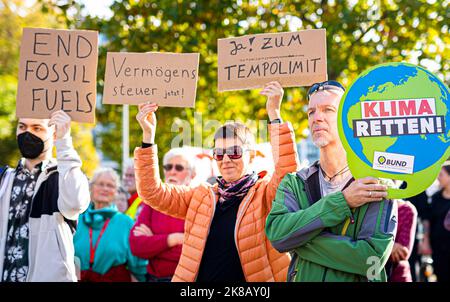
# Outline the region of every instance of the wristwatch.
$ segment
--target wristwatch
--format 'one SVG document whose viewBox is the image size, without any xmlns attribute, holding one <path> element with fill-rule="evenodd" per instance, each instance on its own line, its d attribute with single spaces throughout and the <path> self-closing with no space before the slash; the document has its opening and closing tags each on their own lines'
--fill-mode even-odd
<svg viewBox="0 0 450 302">
<path fill-rule="evenodd" d="M 279 124 L 283 123 L 282 119 L 281 118 L 277 118 L 268 122 L 270 123 L 268 124 L 272 124 L 281 123 Z"/>
<path fill-rule="evenodd" d="M 143 141 L 141 147 L 144 148 L 148 148 L 153 146 L 155 144 L 151 143 L 145 143 Z"/>
</svg>

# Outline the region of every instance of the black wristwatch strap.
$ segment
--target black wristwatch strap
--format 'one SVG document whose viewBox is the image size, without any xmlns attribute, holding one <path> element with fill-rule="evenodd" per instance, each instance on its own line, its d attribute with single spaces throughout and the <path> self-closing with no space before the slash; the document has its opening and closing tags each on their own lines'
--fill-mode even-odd
<svg viewBox="0 0 450 302">
<path fill-rule="evenodd" d="M 269 121 L 269 125 L 270 124 L 281 123 L 279 124 L 283 123 L 282 119 L 280 118 L 279 118 Z"/>
<path fill-rule="evenodd" d="M 153 146 L 155 144 L 150 143 L 146 143 L 142 142 L 142 148 L 148 148 Z"/>
</svg>

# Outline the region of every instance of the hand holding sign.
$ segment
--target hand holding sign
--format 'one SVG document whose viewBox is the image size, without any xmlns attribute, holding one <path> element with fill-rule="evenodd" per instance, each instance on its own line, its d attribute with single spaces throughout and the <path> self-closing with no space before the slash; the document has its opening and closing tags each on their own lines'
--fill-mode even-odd
<svg viewBox="0 0 450 302">
<path fill-rule="evenodd" d="M 53 113 L 52 114 L 49 122 L 49 126 L 55 125 L 55 133 L 56 139 L 62 139 L 68 137 L 70 134 L 71 124 L 71 120 L 70 116 L 66 113 L 64 111 L 60 110 Z"/>
<path fill-rule="evenodd" d="M 379 65 L 364 72 L 358 77 L 345 94 L 339 108 L 338 115 L 338 128 L 340 137 L 347 154 L 348 163 L 353 176 L 359 178 L 369 176 L 380 178 L 402 180 L 407 183 L 406 189 L 402 190 L 394 188 L 388 188 L 388 197 L 392 199 L 414 196 L 428 188 L 436 178 L 441 168 L 441 164 L 450 156 L 448 125 L 450 121 L 450 93 L 447 87 L 433 74 L 421 67 L 405 63 L 389 63 Z"/>
<path fill-rule="evenodd" d="M 156 126 L 157 122 L 155 113 L 158 109 L 158 105 L 154 103 L 148 104 L 140 104 L 138 114 L 137 112 L 136 118 L 141 127 L 143 131 L 143 142 L 145 143 L 154 144 L 156 130 Z"/>
<path fill-rule="evenodd" d="M 281 102 L 284 94 L 284 90 L 278 82 L 274 81 L 269 83 L 265 85 L 264 89 L 259 94 L 267 96 L 267 100 L 266 107 L 268 114 L 270 120 L 279 119 L 281 118 L 280 112 Z"/>
<path fill-rule="evenodd" d="M 367 178 L 358 179 L 353 182 L 345 189 L 342 192 L 347 203 L 350 208 L 356 208 L 370 202 L 382 201 L 387 195 L 387 187 L 384 185 L 380 185 L 377 179 L 370 177 L 365 177 Z"/>
</svg>

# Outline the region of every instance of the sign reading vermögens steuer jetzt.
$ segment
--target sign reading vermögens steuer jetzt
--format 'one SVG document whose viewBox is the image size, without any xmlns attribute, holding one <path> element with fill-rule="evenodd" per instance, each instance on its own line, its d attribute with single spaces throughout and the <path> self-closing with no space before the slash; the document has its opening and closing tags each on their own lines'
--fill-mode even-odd
<svg viewBox="0 0 450 302">
<path fill-rule="evenodd" d="M 97 46 L 98 40 L 98 32 L 81 30 L 61 30 L 37 28 L 24 28 L 20 52 L 19 79 L 16 103 L 16 117 L 31 118 L 49 118 L 52 112 L 62 110 L 69 114 L 73 121 L 94 123 L 95 119 L 96 93 L 96 81 L 98 54 Z"/>
<path fill-rule="evenodd" d="M 221 91 L 260 88 L 269 81 L 278 81 L 283 87 L 302 86 L 308 86 L 315 83 L 327 80 L 326 29 L 316 29 L 294 32 L 274 33 L 249 35 L 218 40 L 218 90 Z"/>
<path fill-rule="evenodd" d="M 147 102 L 154 102 L 161 106 L 174 107 L 194 107 L 198 75 L 199 53 L 193 53 L 110 53 L 107 54 L 103 100 L 103 104 L 139 104 Z"/>
</svg>

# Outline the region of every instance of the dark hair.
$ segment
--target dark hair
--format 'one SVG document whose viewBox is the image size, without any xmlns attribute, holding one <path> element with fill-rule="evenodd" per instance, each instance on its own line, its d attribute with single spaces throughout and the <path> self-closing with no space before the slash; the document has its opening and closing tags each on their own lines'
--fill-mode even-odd
<svg viewBox="0 0 450 302">
<path fill-rule="evenodd" d="M 225 138 L 239 139 L 243 145 L 250 147 L 255 144 L 255 139 L 253 134 L 247 126 L 242 123 L 236 122 L 228 123 L 220 127 L 216 132 L 214 136 L 214 144 L 217 139 L 227 139 Z"/>
<path fill-rule="evenodd" d="M 345 90 L 344 86 L 340 83 L 336 81 L 330 80 L 326 81 L 313 84 L 309 89 L 307 93 L 307 97 L 309 101 L 311 97 L 314 93 L 315 93 L 321 90 L 326 90 L 339 89 L 345 92 Z"/>
<path fill-rule="evenodd" d="M 446 172 L 449 176 L 450 174 L 450 165 L 447 165 L 442 167 Z"/>
</svg>

